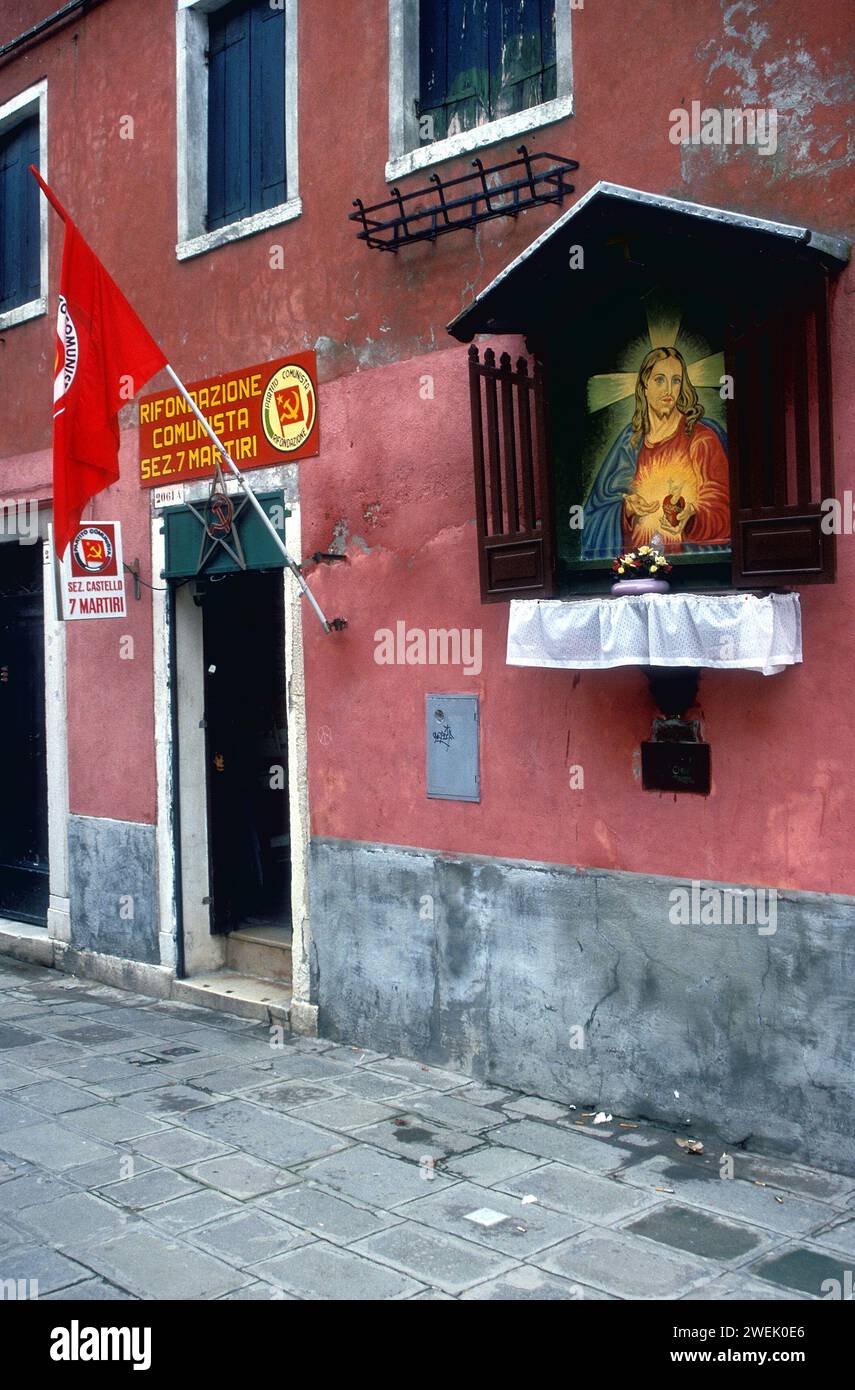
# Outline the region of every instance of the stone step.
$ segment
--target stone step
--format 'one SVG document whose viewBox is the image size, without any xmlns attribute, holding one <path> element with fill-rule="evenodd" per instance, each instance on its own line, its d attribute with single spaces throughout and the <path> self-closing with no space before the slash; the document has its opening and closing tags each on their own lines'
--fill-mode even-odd
<svg viewBox="0 0 855 1390">
<path fill-rule="evenodd" d="M 272 1022 L 290 1028 L 291 985 L 239 973 L 231 969 L 223 969 L 181 980 L 174 980 L 171 998 L 245 1018 Z"/>
<path fill-rule="evenodd" d="M 226 942 L 226 968 L 243 975 L 290 985 L 292 977 L 291 970 L 291 932 L 287 928 L 263 926 L 248 926 L 230 933 Z"/>
</svg>

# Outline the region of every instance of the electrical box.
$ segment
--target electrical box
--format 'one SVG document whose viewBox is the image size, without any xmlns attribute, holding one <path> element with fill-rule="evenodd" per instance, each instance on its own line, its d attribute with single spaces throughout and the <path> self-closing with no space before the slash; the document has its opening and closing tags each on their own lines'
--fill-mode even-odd
<svg viewBox="0 0 855 1390">
<path fill-rule="evenodd" d="M 474 802 L 480 801 L 479 724 L 479 698 L 474 695 L 427 694 L 426 699 L 426 769 L 427 797 L 437 799 L 449 799 Z"/>
</svg>

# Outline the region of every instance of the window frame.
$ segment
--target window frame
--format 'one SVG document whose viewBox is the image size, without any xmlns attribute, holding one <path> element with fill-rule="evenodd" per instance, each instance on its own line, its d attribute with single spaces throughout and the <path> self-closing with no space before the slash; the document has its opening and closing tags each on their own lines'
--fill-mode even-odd
<svg viewBox="0 0 855 1390">
<path fill-rule="evenodd" d="M 0 136 L 5 135 L 24 122 L 35 116 L 39 124 L 39 171 L 47 181 L 48 175 L 47 79 L 43 79 L 0 105 Z M 40 272 L 39 270 L 40 292 L 38 297 L 0 313 L 0 332 L 47 313 L 49 288 L 49 208 L 46 198 L 39 197 Z"/>
<path fill-rule="evenodd" d="M 389 0 L 389 157 L 385 167 L 385 180 L 392 181 L 418 170 L 561 120 L 574 114 L 572 70 L 571 8 L 568 0 L 556 0 L 556 98 L 439 140 L 424 144 L 419 141 L 416 105 L 419 93 L 419 0 Z"/>
<path fill-rule="evenodd" d="M 208 141 L 208 15 L 226 6 L 230 0 L 176 0 L 177 192 L 178 218 L 176 256 L 180 262 L 292 220 L 303 213 L 299 192 L 298 105 L 298 34 L 299 0 L 284 0 L 285 40 L 285 105 L 286 201 L 212 230 L 207 229 Z"/>
</svg>

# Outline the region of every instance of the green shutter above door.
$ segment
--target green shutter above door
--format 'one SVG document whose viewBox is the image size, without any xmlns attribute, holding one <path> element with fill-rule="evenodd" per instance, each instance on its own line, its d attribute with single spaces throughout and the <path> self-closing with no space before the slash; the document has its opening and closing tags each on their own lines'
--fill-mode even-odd
<svg viewBox="0 0 855 1390">
<path fill-rule="evenodd" d="M 164 526 L 166 561 L 161 578 L 172 579 L 239 573 L 243 567 L 222 545 L 206 538 L 202 522 L 189 505 L 166 508 L 162 514 Z M 241 492 L 232 495 L 236 513 L 232 529 L 237 532 L 241 546 L 235 546 L 233 536 L 225 536 L 232 550 L 242 552 L 246 570 L 283 568 L 285 559 L 260 519 Z M 284 493 L 279 490 L 257 494 L 259 502 L 284 539 L 284 524 L 291 511 L 284 506 Z M 192 503 L 197 512 L 204 517 L 207 497 Z M 205 560 L 200 569 L 200 558 Z"/>
</svg>

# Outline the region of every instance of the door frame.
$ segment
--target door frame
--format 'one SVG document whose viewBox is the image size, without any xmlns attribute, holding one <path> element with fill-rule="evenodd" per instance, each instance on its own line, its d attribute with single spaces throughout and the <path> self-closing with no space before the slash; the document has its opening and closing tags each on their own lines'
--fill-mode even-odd
<svg viewBox="0 0 855 1390">
<path fill-rule="evenodd" d="M 48 938 L 70 944 L 71 938 L 67 840 L 69 808 L 66 636 L 65 623 L 57 617 L 57 591 L 49 529 L 53 510 L 49 507 L 39 507 L 39 540 L 32 543 L 41 547 L 42 570 L 45 697 L 45 756 L 46 760 L 49 879 L 49 894 L 46 925 L 35 930 L 46 930 Z M 34 926 L 22 923 L 16 918 L 4 918 L 0 909 L 0 920 L 11 934 L 19 927 L 23 931 L 32 932 Z M 0 533 L 0 545 L 21 543 L 17 536 Z"/>
<path fill-rule="evenodd" d="M 202 609 L 192 602 L 193 581 L 164 583 L 159 577 L 165 566 L 165 527 L 152 499 L 152 582 L 159 586 L 153 594 L 158 887 L 161 963 L 186 978 L 223 967 L 228 936 L 214 936 L 210 931 L 207 784 L 204 719 L 204 667 Z M 310 999 L 310 925 L 308 879 L 309 835 L 307 733 L 301 597 L 299 587 L 291 571 L 283 567 L 289 816 L 291 847 L 292 974 L 293 978 L 292 1028 L 298 1015 L 302 1031 L 313 1031 L 315 1011 Z M 296 498 L 296 464 L 255 471 L 251 480 L 255 491 L 284 490 L 285 542 L 291 556 L 301 556 L 300 506 Z M 208 495 L 209 482 L 185 484 L 185 501 L 199 501 Z"/>
</svg>

